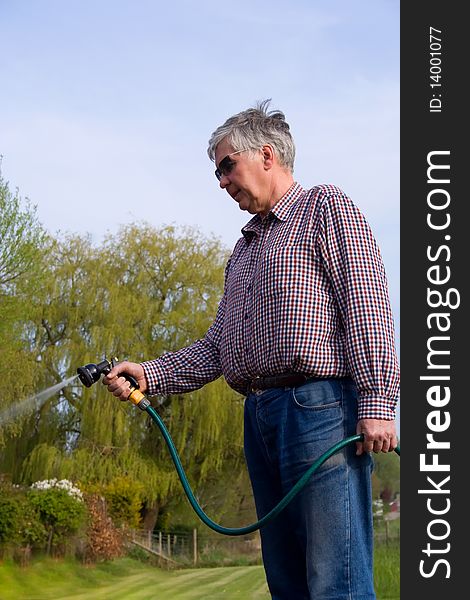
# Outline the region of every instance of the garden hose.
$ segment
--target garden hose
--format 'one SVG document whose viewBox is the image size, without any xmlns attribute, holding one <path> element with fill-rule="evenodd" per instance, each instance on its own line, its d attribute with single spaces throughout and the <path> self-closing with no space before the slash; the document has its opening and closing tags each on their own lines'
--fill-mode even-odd
<svg viewBox="0 0 470 600">
<path fill-rule="evenodd" d="M 193 509 L 204 524 L 218 533 L 229 536 L 239 536 L 251 533 L 264 526 L 278 515 L 305 486 L 312 475 L 319 467 L 333 455 L 350 444 L 364 440 L 364 434 L 353 435 L 336 443 L 314 462 L 292 488 L 271 511 L 257 521 L 247 526 L 236 528 L 224 527 L 211 520 L 201 508 L 190 486 L 175 445 L 163 421 L 149 401 L 139 389 L 136 380 L 123 373 L 120 375 L 124 377 L 131 383 L 131 391 L 128 400 L 142 410 L 146 412 L 158 427 L 163 436 L 168 448 L 179 478 L 186 495 Z M 105 360 L 97 365 L 91 364 L 81 367 L 77 371 L 82 382 L 88 387 L 100 379 L 101 374 L 108 374 L 117 359 L 110 361 Z M 400 447 L 396 446 L 395 451 L 400 456 Z"/>
<path fill-rule="evenodd" d="M 161 418 L 152 406 L 149 404 L 142 408 L 151 418 L 159 428 L 164 438 L 167 445 L 180 480 L 187 497 L 193 509 L 201 520 L 211 529 L 221 534 L 229 536 L 238 536 L 248 534 L 253 532 L 265 525 L 277 516 L 306 485 L 311 475 L 327 460 L 333 455 L 348 445 L 355 442 L 363 441 L 364 437 L 362 433 L 348 437 L 335 444 L 317 459 L 278 504 L 268 513 L 257 521 L 249 525 L 238 528 L 223 527 L 210 519 L 204 512 L 197 501 L 193 493 L 189 484 L 175 446 L 169 433 Z M 400 449 L 398 445 L 395 451 L 400 456 Z"/>
</svg>

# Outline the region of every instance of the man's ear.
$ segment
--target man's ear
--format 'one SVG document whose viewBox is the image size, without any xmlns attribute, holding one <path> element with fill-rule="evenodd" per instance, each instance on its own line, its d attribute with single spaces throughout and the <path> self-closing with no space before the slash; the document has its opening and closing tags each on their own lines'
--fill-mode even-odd
<svg viewBox="0 0 470 600">
<path fill-rule="evenodd" d="M 275 156 L 274 151 L 271 145 L 267 144 L 265 144 L 261 149 L 263 156 L 264 166 L 265 170 L 269 170 L 273 167 L 275 160 Z"/>
</svg>

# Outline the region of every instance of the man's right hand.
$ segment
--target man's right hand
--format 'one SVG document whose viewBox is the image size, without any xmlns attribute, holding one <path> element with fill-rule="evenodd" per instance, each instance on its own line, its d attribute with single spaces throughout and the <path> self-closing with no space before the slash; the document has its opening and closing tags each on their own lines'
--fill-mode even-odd
<svg viewBox="0 0 470 600">
<path fill-rule="evenodd" d="M 103 378 L 102 383 L 108 387 L 108 391 L 121 400 L 125 402 L 130 394 L 130 383 L 122 376 L 123 372 L 135 378 L 139 385 L 139 389 L 143 394 L 148 388 L 143 368 L 140 364 L 127 361 L 123 361 L 114 366 L 108 374 Z"/>
</svg>

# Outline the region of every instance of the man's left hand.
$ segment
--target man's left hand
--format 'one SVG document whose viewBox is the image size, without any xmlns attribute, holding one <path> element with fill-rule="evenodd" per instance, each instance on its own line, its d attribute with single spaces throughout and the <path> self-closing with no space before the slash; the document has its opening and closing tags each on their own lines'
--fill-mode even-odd
<svg viewBox="0 0 470 600">
<path fill-rule="evenodd" d="M 356 434 L 364 434 L 364 442 L 356 442 L 356 454 L 360 455 L 364 452 L 392 452 L 398 445 L 398 440 L 396 432 L 395 420 L 367 419 L 362 419 L 357 422 Z"/>
</svg>

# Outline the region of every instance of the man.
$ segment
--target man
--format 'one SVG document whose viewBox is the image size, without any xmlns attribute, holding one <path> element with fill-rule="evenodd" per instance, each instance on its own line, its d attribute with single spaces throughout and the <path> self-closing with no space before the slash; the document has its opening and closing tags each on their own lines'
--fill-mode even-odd
<svg viewBox="0 0 470 600">
<path fill-rule="evenodd" d="M 255 216 L 245 226 L 227 265 L 224 291 L 215 320 L 204 338 L 181 350 L 141 364 L 122 362 L 103 381 L 114 395 L 124 400 L 129 394 L 127 382 L 119 375 L 124 371 L 134 376 L 147 395 L 179 393 L 196 389 L 223 374 L 230 386 L 245 395 L 245 453 L 259 518 L 268 512 L 289 490 L 317 457 L 349 434 L 364 433 L 364 441 L 331 457 L 280 516 L 261 530 L 263 558 L 270 592 L 275 600 L 360 600 L 374 600 L 372 573 L 371 460 L 369 452 L 391 452 L 397 444 L 394 418 L 398 392 L 398 372 L 392 320 L 383 263 L 368 224 L 349 198 L 334 185 L 319 185 L 307 191 L 293 180 L 294 144 L 283 113 L 268 110 L 269 100 L 229 118 L 209 139 L 208 155 L 215 163 L 218 182 L 243 209 Z"/>
</svg>

